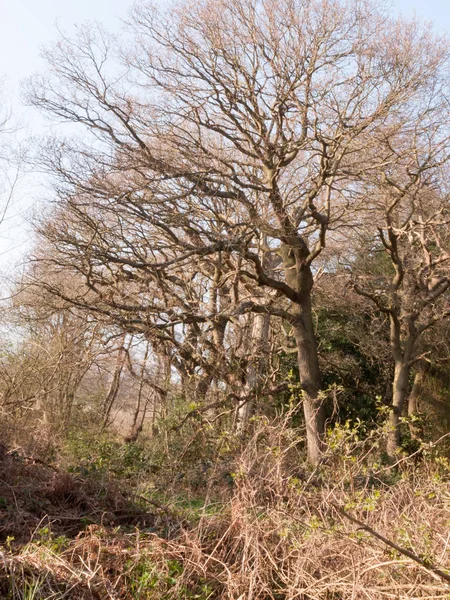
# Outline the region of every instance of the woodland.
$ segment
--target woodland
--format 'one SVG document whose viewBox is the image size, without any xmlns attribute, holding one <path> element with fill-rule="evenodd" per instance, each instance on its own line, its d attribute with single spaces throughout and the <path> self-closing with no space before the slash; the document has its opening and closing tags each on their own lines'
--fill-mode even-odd
<svg viewBox="0 0 450 600">
<path fill-rule="evenodd" d="M 37 109 L 57 133 L 29 141 L 28 163 L 51 181 L 45 201 L 31 218 L 35 235 L 33 246 L 3 308 L 0 354 L 0 597 L 9 600 L 91 599 L 360 600 L 450 597 L 450 88 L 450 41 L 423 22 L 395 17 L 374 0 L 178 0 L 166 9 L 139 1 L 129 15 L 123 37 L 112 36 L 98 24 L 82 26 L 44 50 L 47 70 L 23 83 L 23 102 Z"/>
</svg>

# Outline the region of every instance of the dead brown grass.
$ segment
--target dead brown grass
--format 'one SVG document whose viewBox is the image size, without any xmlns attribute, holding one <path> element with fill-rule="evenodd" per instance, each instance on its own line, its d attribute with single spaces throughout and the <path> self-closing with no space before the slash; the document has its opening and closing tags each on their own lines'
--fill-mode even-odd
<svg viewBox="0 0 450 600">
<path fill-rule="evenodd" d="M 297 434 L 284 423 L 259 421 L 255 424 L 253 433 L 235 464 L 234 485 L 230 499 L 214 514 L 207 512 L 171 537 L 150 532 L 143 527 L 133 532 L 106 525 L 91 525 L 59 549 L 36 539 L 18 549 L 4 547 L 1 556 L 8 579 L 0 579 L 0 584 L 13 600 L 23 598 L 24 582 L 32 581 L 40 586 L 40 598 L 121 599 L 150 598 L 172 600 L 184 598 L 238 600 L 330 600 L 437 599 L 450 598 L 450 586 L 445 577 L 450 574 L 450 472 L 446 460 L 427 459 L 416 465 L 412 459 L 402 459 L 395 467 L 377 464 L 379 433 L 360 443 L 350 431 L 338 432 L 330 442 L 330 448 L 324 465 L 314 471 L 308 470 L 302 461 L 302 444 Z"/>
<path fill-rule="evenodd" d="M 450 515 L 450 493 L 447 463 L 415 466 L 413 461 L 402 460 L 396 467 L 378 465 L 371 460 L 373 445 L 381 440 L 374 438 L 359 443 L 350 435 L 343 435 L 327 458 L 327 464 L 314 472 L 302 471 L 299 441 L 293 431 L 277 423 L 260 425 L 242 454 L 236 468 L 234 497 L 221 514 L 214 518 L 205 518 L 194 532 L 187 533 L 175 553 L 186 566 L 185 577 L 199 577 L 214 580 L 221 591 L 221 598 L 232 600 L 271 599 L 295 600 L 413 598 L 450 598 L 450 585 L 436 570 L 450 579 L 449 531 Z M 341 509 L 368 527 L 362 529 L 342 513 Z M 375 537 L 368 529 L 379 534 L 386 542 Z M 393 548 L 390 542 L 399 547 L 400 551 Z"/>
<path fill-rule="evenodd" d="M 143 510 L 131 501 L 129 491 L 112 479 L 107 481 L 81 477 L 42 462 L 38 459 L 26 456 L 18 452 L 7 452 L 5 448 L 0 454 L 0 542 L 13 537 L 16 543 L 25 543 L 32 539 L 34 531 L 49 525 L 54 534 L 73 536 L 85 529 L 88 524 L 94 523 L 107 525 L 132 524 L 147 526 L 155 522 L 154 514 Z"/>
</svg>

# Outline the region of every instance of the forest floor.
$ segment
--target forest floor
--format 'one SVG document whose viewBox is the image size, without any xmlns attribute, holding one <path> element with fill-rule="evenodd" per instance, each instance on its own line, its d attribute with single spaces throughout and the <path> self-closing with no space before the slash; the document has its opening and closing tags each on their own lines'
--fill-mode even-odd
<svg viewBox="0 0 450 600">
<path fill-rule="evenodd" d="M 74 466 L 65 456 L 49 462 L 3 446 L 0 451 L 0 598 L 7 600 L 100 600 L 169 599 L 290 600 L 450 598 L 450 466 L 446 458 L 436 455 L 402 456 L 394 467 L 375 460 L 377 454 L 375 438 L 356 442 L 341 435 L 321 467 L 312 470 L 302 460 L 302 450 L 294 433 L 275 424 L 264 424 L 247 439 L 244 447 L 233 456 L 205 463 L 204 458 L 183 473 L 177 462 L 178 473 L 169 480 L 166 469 L 129 470 L 129 450 L 98 468 L 104 458 L 90 455 L 90 470 L 84 460 Z"/>
</svg>

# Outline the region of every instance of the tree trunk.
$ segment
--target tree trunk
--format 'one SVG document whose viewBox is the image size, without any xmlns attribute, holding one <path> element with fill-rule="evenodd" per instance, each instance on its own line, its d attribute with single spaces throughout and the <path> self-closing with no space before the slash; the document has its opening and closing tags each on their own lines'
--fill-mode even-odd
<svg viewBox="0 0 450 600">
<path fill-rule="evenodd" d="M 298 298 L 293 306 L 295 319 L 293 327 L 297 346 L 299 373 L 303 394 L 304 418 L 305 416 L 308 461 L 313 465 L 319 464 L 324 448 L 325 418 L 324 403 L 320 395 L 322 383 L 318 358 L 317 345 L 314 331 L 311 300 L 311 293 L 313 285 L 313 276 L 307 259 L 309 252 L 304 241 L 297 237 L 295 246 L 284 246 L 279 250 L 282 257 L 286 281 L 291 288 L 297 292 Z"/>
<path fill-rule="evenodd" d="M 270 314 L 254 314 L 251 331 L 250 348 L 250 357 L 246 374 L 246 381 L 244 389 L 244 396 L 249 399 L 239 408 L 238 412 L 237 427 L 238 431 L 244 431 L 255 409 L 255 400 L 261 390 L 261 386 L 265 369 L 267 365 L 265 354 L 268 341 L 270 322 Z"/>
<path fill-rule="evenodd" d="M 148 400 L 146 402 L 143 410 L 141 410 L 143 389 L 144 388 L 145 372 L 147 365 L 149 350 L 149 342 L 147 342 L 140 372 L 140 376 L 137 399 L 136 405 L 133 416 L 133 420 L 131 425 L 129 434 L 123 440 L 128 443 L 136 442 L 143 428 Z"/>
<path fill-rule="evenodd" d="M 300 380 L 303 392 L 303 401 L 306 432 L 308 461 L 313 465 L 318 465 L 324 448 L 325 418 L 323 400 L 320 396 L 321 384 L 321 374 L 318 360 L 317 347 L 313 325 L 310 301 L 304 303 L 297 325 L 293 328 L 297 345 Z"/>
<path fill-rule="evenodd" d="M 396 361 L 395 366 L 393 385 L 393 395 L 391 409 L 388 420 L 389 426 L 387 445 L 387 453 L 390 458 L 395 460 L 397 454 L 400 447 L 401 438 L 400 435 L 400 420 L 405 402 L 408 395 L 408 386 L 411 367 L 408 361 L 404 360 L 400 361 Z"/>
<path fill-rule="evenodd" d="M 121 345 L 118 351 L 114 373 L 109 390 L 104 402 L 104 418 L 102 428 L 103 431 L 109 424 L 111 411 L 119 390 L 121 376 L 126 359 L 127 354 L 127 350 L 124 345 L 125 343 L 125 334 L 121 340 Z"/>
<path fill-rule="evenodd" d="M 416 364 L 415 374 L 412 388 L 408 400 L 408 416 L 412 418 L 409 424 L 411 436 L 416 439 L 423 437 L 423 429 L 413 418 L 419 414 L 419 402 L 423 394 L 423 386 L 426 375 L 429 369 L 429 363 L 422 360 Z"/>
</svg>

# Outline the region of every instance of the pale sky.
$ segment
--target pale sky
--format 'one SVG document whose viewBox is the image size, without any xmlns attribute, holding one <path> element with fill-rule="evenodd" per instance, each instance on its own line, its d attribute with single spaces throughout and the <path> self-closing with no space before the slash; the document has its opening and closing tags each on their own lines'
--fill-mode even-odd
<svg viewBox="0 0 450 600">
<path fill-rule="evenodd" d="M 75 25 L 89 21 L 100 21 L 108 31 L 118 31 L 121 26 L 120 18 L 125 18 L 134 1 L 128 0 L 0 0 L 0 80 L 3 84 L 3 98 L 12 114 L 12 122 L 19 125 L 19 131 L 13 137 L 25 140 L 28 133 L 33 134 L 42 129 L 43 121 L 33 110 L 22 105 L 20 101 L 20 84 L 22 80 L 37 72 L 45 71 L 45 63 L 40 57 L 40 50 L 58 37 L 57 27 L 69 34 L 73 33 Z M 42 188 L 35 183 L 40 179 L 32 174 L 22 174 L 13 196 L 13 200 L 0 227 L 0 297 L 5 292 L 1 288 L 14 273 L 16 263 L 20 261 L 31 245 L 32 240 L 27 216 L 44 193 Z M 0 161 L 0 186 L 8 190 L 10 186 L 3 176 L 4 170 Z M 0 218 L 5 196 L 0 193 Z M 10 169 L 8 173 L 10 180 L 16 174 Z"/>
<path fill-rule="evenodd" d="M 73 30 L 74 25 L 88 21 L 97 21 L 102 22 L 107 30 L 117 30 L 120 26 L 120 18 L 124 18 L 133 4 L 131 0 L 0 0 L 0 77 L 6 77 L 9 83 L 14 85 L 22 78 L 44 67 L 39 57 L 40 48 L 53 40 L 57 37 L 56 25 L 69 33 Z"/>
<path fill-rule="evenodd" d="M 5 99 L 12 109 L 13 117 L 22 124 L 21 137 L 25 137 L 27 129 L 33 133 L 38 127 L 42 127 L 42 122 L 31 109 L 21 106 L 19 98 L 20 81 L 34 73 L 45 69 L 45 65 L 39 56 L 40 49 L 58 37 L 56 26 L 70 34 L 74 29 L 74 24 L 89 21 L 100 21 L 108 31 L 118 31 L 121 26 L 120 18 L 125 18 L 135 0 L 0 0 L 0 79 L 3 83 Z M 36 179 L 32 174 L 23 177 L 14 195 L 14 201 L 0 227 L 0 270 L 6 278 L 11 275 L 15 264 L 30 246 L 30 233 L 24 217 L 42 193 L 36 185 Z M 437 31 L 450 33 L 450 0 L 391 0 L 393 11 L 411 17 L 415 13 L 420 18 L 432 21 Z M 0 206 L 3 201 L 0 195 Z"/>
</svg>

